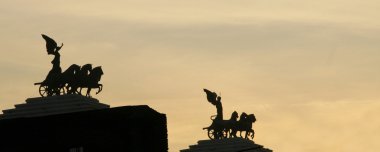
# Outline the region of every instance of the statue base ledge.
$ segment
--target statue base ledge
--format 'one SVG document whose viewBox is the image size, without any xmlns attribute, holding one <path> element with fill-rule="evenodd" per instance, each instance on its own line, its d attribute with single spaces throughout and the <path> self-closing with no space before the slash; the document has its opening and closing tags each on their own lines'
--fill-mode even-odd
<svg viewBox="0 0 380 152">
<path fill-rule="evenodd" d="M 272 150 L 265 148 L 261 145 L 254 143 L 253 141 L 241 138 L 225 138 L 227 139 L 207 140 L 201 140 L 197 142 L 197 145 L 191 145 L 190 144 L 189 149 L 180 150 L 180 152 L 229 152 L 233 151 L 240 152 L 273 152 Z"/>
<path fill-rule="evenodd" d="M 64 95 L 47 97 L 38 97 L 30 98 L 26 99 L 26 103 L 16 104 L 14 109 L 10 109 L 4 110 L 2 115 L 0 115 L 0 119 L 9 119 L 27 117 L 34 117 L 52 115 L 59 114 L 76 112 L 83 111 L 101 109 L 110 108 L 110 106 L 106 104 L 100 103 L 97 99 L 75 94 L 68 95 Z"/>
</svg>

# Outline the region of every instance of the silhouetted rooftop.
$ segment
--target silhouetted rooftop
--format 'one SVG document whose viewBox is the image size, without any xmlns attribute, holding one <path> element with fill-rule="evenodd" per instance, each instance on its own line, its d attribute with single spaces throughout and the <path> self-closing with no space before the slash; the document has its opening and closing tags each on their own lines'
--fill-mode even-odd
<svg viewBox="0 0 380 152">
<path fill-rule="evenodd" d="M 46 116 L 16 118 L 0 120 L 0 134 L 1 136 L 0 151 L 12 152 L 25 151 L 62 152 L 73 151 L 110 151 L 114 152 L 135 151 L 151 151 L 166 152 L 168 149 L 166 119 L 166 115 L 157 112 L 146 105 L 140 105 L 138 106 L 125 106 L 113 108 L 102 109 L 50 115 Z"/>
</svg>

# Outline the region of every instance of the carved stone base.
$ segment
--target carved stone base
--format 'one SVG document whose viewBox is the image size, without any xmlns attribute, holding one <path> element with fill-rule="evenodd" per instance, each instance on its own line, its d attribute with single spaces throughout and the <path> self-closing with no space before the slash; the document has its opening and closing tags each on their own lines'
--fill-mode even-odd
<svg viewBox="0 0 380 152">
<path fill-rule="evenodd" d="M 52 115 L 59 114 L 76 112 L 83 111 L 109 108 L 110 106 L 99 102 L 97 99 L 74 94 L 66 95 L 46 97 L 42 97 L 30 98 L 26 99 L 26 103 L 20 104 L 16 104 L 14 109 L 3 110 L 3 114 L 0 115 L 0 119 L 9 119 L 25 117 L 34 117 Z"/>
<path fill-rule="evenodd" d="M 191 145 L 190 144 L 189 149 L 180 150 L 180 152 L 272 152 L 272 150 L 265 148 L 261 145 L 256 144 L 252 141 L 241 138 L 225 138 L 227 139 L 211 140 L 200 140 L 197 145 Z"/>
</svg>

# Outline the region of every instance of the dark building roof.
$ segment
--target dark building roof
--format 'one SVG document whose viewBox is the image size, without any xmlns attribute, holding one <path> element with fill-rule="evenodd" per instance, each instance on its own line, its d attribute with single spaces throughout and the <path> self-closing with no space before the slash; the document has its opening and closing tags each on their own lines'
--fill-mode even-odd
<svg viewBox="0 0 380 152">
<path fill-rule="evenodd" d="M 120 107 L 86 111 L 71 113 L 43 116 L 39 117 L 7 119 L 0 120 L 0 152 L 30 151 L 57 152 L 83 151 L 88 152 L 96 151 L 113 152 L 140 152 L 144 151 L 155 152 L 163 152 L 168 150 L 167 134 L 166 115 L 158 112 L 145 105 L 139 106 L 126 106 Z"/>
</svg>

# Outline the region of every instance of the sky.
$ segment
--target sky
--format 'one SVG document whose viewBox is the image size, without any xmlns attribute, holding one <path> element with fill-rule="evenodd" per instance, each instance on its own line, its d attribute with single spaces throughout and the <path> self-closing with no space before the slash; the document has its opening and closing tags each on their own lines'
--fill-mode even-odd
<svg viewBox="0 0 380 152">
<path fill-rule="evenodd" d="M 207 138 L 207 134 L 202 128 L 211 125 L 210 116 L 216 114 L 216 108 L 207 102 L 203 87 L 221 94 L 225 118 L 227 120 L 233 111 L 250 113 L 254 113 L 258 120 L 252 125 L 256 133 L 255 142 L 276 151 L 289 152 L 350 152 L 359 151 L 374 152 L 380 149 L 378 142 L 380 135 L 380 92 L 380 2 L 375 0 L 358 1 L 352 0 L 233 0 L 137 0 L 111 0 L 107 1 L 95 0 L 48 0 L 0 0 L 0 110 L 9 109 L 31 97 L 38 97 L 38 87 L 32 84 L 42 81 L 50 70 L 53 57 L 47 55 L 42 33 L 65 45 L 61 50 L 61 68 L 65 69 L 72 64 L 83 65 L 90 62 L 95 66 L 102 66 L 104 73 L 101 82 L 104 86 L 104 91 L 94 97 L 113 107 L 129 105 L 148 105 L 158 111 L 167 115 L 168 123 L 169 152 L 178 151 Z"/>
</svg>

